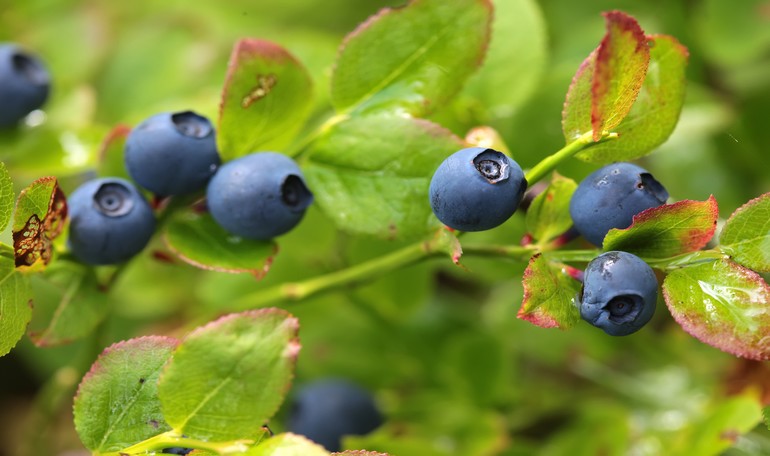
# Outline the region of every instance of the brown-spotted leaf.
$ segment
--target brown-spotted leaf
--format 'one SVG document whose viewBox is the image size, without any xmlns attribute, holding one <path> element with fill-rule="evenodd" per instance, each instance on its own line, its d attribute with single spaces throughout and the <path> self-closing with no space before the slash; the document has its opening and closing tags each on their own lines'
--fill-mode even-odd
<svg viewBox="0 0 770 456">
<path fill-rule="evenodd" d="M 524 295 L 522 305 L 517 316 L 522 319 L 541 327 L 550 328 L 568 329 L 575 325 L 580 319 L 579 311 L 575 303 L 575 299 L 580 290 L 580 282 L 573 278 L 567 265 L 549 262 L 542 254 L 536 254 L 530 260 L 523 277 Z"/>
<path fill-rule="evenodd" d="M 67 215 L 67 208 L 66 199 L 58 184 L 57 178 L 48 176 L 38 179 L 20 193 L 14 214 L 13 228 L 13 238 L 16 266 L 24 268 L 33 267 L 41 269 L 50 262 L 53 249 L 52 242 L 62 231 Z"/>
<path fill-rule="evenodd" d="M 668 274 L 663 285 L 663 294 L 667 305 L 674 319 L 689 333 L 701 341 L 734 355 L 757 360 L 770 360 L 770 287 L 759 274 L 728 259 L 710 262 L 697 264 L 675 270 Z"/>
<path fill-rule="evenodd" d="M 720 248 L 731 256 L 733 260 L 756 271 L 763 272 L 770 272 L 770 193 L 766 193 L 742 205 L 728 219 L 720 235 Z"/>
<path fill-rule="evenodd" d="M 258 150 L 279 150 L 287 146 L 306 119 L 312 104 L 312 81 L 305 67 L 283 47 L 268 41 L 253 39 L 242 39 L 236 43 L 231 55 L 222 95 L 217 136 L 218 149 L 223 160 L 230 160 Z"/>
<path fill-rule="evenodd" d="M 603 245 L 604 250 L 621 250 L 641 256 L 655 258 L 666 258 L 698 250 L 706 246 L 713 236 L 717 227 L 718 209 L 717 203 L 713 195 L 704 201 L 685 200 L 648 209 L 634 216 L 632 225 L 625 229 L 611 229 L 605 237 Z"/>
</svg>

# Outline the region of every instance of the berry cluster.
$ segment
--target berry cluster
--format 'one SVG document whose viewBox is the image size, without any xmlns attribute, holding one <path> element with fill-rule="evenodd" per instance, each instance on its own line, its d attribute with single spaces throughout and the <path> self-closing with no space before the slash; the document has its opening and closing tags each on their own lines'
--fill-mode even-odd
<svg viewBox="0 0 770 456">
<path fill-rule="evenodd" d="M 299 223 L 313 197 L 305 185 L 301 171 L 291 158 L 275 152 L 257 152 L 221 165 L 216 143 L 214 127 L 208 119 L 191 111 L 162 113 L 149 117 L 130 132 L 126 140 L 124 155 L 126 169 L 131 178 L 142 187 L 160 197 L 194 194 L 205 189 L 208 209 L 216 222 L 231 234 L 251 239 L 266 240 L 286 233 Z M 95 265 L 114 264 L 128 260 L 146 246 L 155 231 L 155 217 L 147 201 L 132 183 L 122 179 L 102 178 L 88 181 L 69 196 L 70 224 L 69 245 L 74 255 L 83 262 Z"/>
<path fill-rule="evenodd" d="M 450 228 L 462 231 L 481 231 L 497 227 L 511 217 L 520 204 L 527 182 L 519 165 L 504 154 L 492 149 L 473 147 L 460 150 L 448 157 L 433 174 L 429 190 L 431 206 L 436 217 Z M 658 283 L 652 268 L 637 256 L 626 252 L 612 251 L 601 254 L 589 263 L 583 275 L 583 286 L 577 299 L 581 317 L 589 323 L 602 329 L 608 334 L 617 336 L 632 334 L 650 321 L 656 307 Z M 645 210 L 664 204 L 669 196 L 665 188 L 645 169 L 630 163 L 615 163 L 597 170 L 581 181 L 570 200 L 569 211 L 575 230 L 594 245 L 601 247 L 605 236 L 613 228 L 623 229 L 631 226 L 634 216 Z"/>
</svg>

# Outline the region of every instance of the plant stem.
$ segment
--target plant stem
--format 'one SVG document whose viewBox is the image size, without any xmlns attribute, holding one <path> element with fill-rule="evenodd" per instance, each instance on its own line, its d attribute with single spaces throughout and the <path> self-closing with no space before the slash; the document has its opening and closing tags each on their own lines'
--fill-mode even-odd
<svg viewBox="0 0 770 456">
<path fill-rule="evenodd" d="M 537 253 L 537 249 L 533 246 L 505 245 L 471 244 L 463 245 L 463 255 L 472 255 L 486 257 L 508 257 L 515 260 L 522 261 L 528 261 L 531 256 Z"/>
<path fill-rule="evenodd" d="M 244 439 L 226 442 L 209 442 L 185 437 L 175 431 L 170 431 L 158 435 L 117 452 L 95 453 L 104 456 L 116 456 L 149 454 L 153 454 L 166 448 L 179 447 L 204 450 L 214 452 L 219 455 L 242 454 L 250 447 L 260 442 L 261 438 L 257 440 Z M 263 436 L 267 435 L 266 430 Z"/>
<path fill-rule="evenodd" d="M 603 132 L 602 137 L 598 142 L 593 142 L 593 131 L 588 131 L 566 145 L 558 151 L 542 160 L 528 171 L 525 175 L 528 185 L 531 186 L 557 167 L 564 160 L 571 157 L 578 152 L 589 147 L 600 143 L 606 140 L 617 138 L 617 133 Z"/>
<path fill-rule="evenodd" d="M 387 273 L 448 251 L 449 247 L 446 236 L 439 236 L 428 241 L 416 243 L 390 253 L 344 269 L 298 282 L 287 282 L 243 297 L 236 301 L 233 305 L 236 310 L 260 307 L 281 301 L 298 301 L 327 290 L 346 285 L 350 285 L 369 280 Z"/>
</svg>

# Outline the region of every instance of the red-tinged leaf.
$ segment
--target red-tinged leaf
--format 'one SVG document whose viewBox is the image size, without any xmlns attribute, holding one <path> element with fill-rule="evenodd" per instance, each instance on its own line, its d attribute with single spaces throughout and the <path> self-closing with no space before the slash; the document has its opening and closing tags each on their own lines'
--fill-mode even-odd
<svg viewBox="0 0 770 456">
<path fill-rule="evenodd" d="M 672 37 L 664 35 L 647 36 L 650 49 L 650 60 L 646 78 L 639 94 L 628 115 L 612 130 L 619 135 L 616 139 L 599 143 L 578 153 L 576 158 L 595 163 L 609 163 L 614 161 L 631 160 L 644 156 L 668 139 L 677 124 L 684 101 L 686 88 L 686 69 L 688 61 L 688 50 Z"/>
<path fill-rule="evenodd" d="M 403 8 L 385 8 L 364 22 L 346 37 L 340 49 L 332 77 L 331 102 L 338 111 L 348 112 L 360 109 L 405 112 L 417 117 L 425 116 L 443 105 L 462 88 L 467 79 L 482 63 L 491 35 L 492 5 L 490 0 L 458 0 L 446 1 L 412 0 Z"/>
<path fill-rule="evenodd" d="M 170 429 L 163 417 L 158 396 L 158 378 L 162 368 L 178 345 L 178 340 L 169 337 L 147 336 L 116 343 L 108 347 L 101 353 L 79 385 L 73 406 L 75 428 L 83 444 L 96 454 L 118 451 Z"/>
<path fill-rule="evenodd" d="M 720 235 L 720 248 L 737 262 L 756 271 L 763 272 L 770 272 L 770 193 L 766 193 L 742 205 L 728 219 Z"/>
<path fill-rule="evenodd" d="M 575 325 L 580 319 L 579 311 L 575 303 L 575 299 L 580 290 L 580 283 L 571 276 L 568 266 L 558 263 L 551 263 L 539 253 L 531 258 L 523 277 L 524 295 L 522 305 L 517 316 L 522 319 L 541 327 L 567 329 Z"/>
<path fill-rule="evenodd" d="M 677 269 L 667 275 L 663 285 L 663 294 L 667 305 L 674 319 L 689 333 L 701 341 L 733 355 L 758 360 L 770 360 L 770 287 L 759 274 L 730 260 L 724 259 Z"/>
<path fill-rule="evenodd" d="M 582 63 L 574 76 L 570 85 L 566 96 L 562 113 L 562 129 L 566 142 L 570 143 L 592 129 L 591 119 L 592 101 L 592 85 L 593 75 L 595 71 L 597 50 L 594 50 Z"/>
<path fill-rule="evenodd" d="M 192 210 L 186 210 L 175 213 L 164 227 L 163 238 L 166 244 L 172 252 L 185 262 L 199 268 L 213 271 L 233 273 L 250 273 L 260 280 L 267 274 L 278 251 L 278 245 L 272 240 L 260 241 L 247 239 L 231 235 L 215 222 L 209 213 L 202 213 Z"/>
<path fill-rule="evenodd" d="M 717 203 L 713 195 L 706 201 L 685 200 L 648 209 L 634 216 L 632 225 L 625 229 L 611 229 L 605 237 L 603 245 L 604 250 L 619 250 L 650 258 L 666 258 L 698 250 L 706 246 L 713 236 L 717 227 L 718 209 Z"/>
<path fill-rule="evenodd" d="M 595 71 L 592 80 L 592 99 L 591 120 L 594 140 L 598 141 L 601 137 L 602 131 L 614 129 L 628 113 L 637 97 L 645 78 L 650 58 L 650 52 L 645 34 L 634 18 L 619 11 L 604 13 L 607 25 L 607 32 L 597 50 Z"/>
<path fill-rule="evenodd" d="M 221 441 L 262 437 L 264 433 L 263 425 L 278 409 L 290 387 L 300 346 L 298 335 L 299 321 L 285 310 L 274 308 L 265 308 L 226 316 L 196 329 L 185 337 L 164 369 L 158 384 L 158 391 L 165 419 L 177 432 L 196 439 Z"/>
<path fill-rule="evenodd" d="M 552 178 L 546 189 L 535 197 L 525 215 L 526 228 L 533 239 L 543 243 L 553 240 L 568 230 L 572 225 L 572 220 L 569 213 L 569 203 L 572 195 L 577 187 L 576 182 L 553 172 Z"/>
<path fill-rule="evenodd" d="M 130 126 L 124 125 L 117 125 L 110 131 L 101 144 L 97 156 L 97 172 L 99 176 L 110 177 L 120 177 L 130 179 L 125 166 L 124 155 L 124 151 L 126 139 L 131 130 Z"/>
<path fill-rule="evenodd" d="M 67 208 L 66 199 L 58 184 L 57 178 L 48 176 L 38 179 L 20 193 L 14 214 L 13 231 L 13 237 L 16 266 L 26 269 L 32 267 L 36 270 L 44 268 L 51 260 L 53 248 L 52 241 L 62 232 L 67 215 Z"/>
<path fill-rule="evenodd" d="M 217 135 L 218 147 L 223 160 L 230 160 L 258 150 L 280 150 L 289 144 L 306 119 L 312 104 L 312 82 L 308 72 L 298 60 L 281 46 L 268 41 L 253 39 L 242 39 L 236 43 L 231 55 L 222 95 Z"/>
</svg>

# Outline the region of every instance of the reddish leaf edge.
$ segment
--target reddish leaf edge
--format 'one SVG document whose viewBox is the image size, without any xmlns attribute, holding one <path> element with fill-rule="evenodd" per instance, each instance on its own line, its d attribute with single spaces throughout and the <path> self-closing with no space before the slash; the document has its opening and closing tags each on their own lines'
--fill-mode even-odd
<svg viewBox="0 0 770 456">
<path fill-rule="evenodd" d="M 517 314 L 517 318 L 528 322 L 540 327 L 548 329 L 553 328 L 564 330 L 568 329 L 560 325 L 556 319 L 540 310 L 539 306 L 529 311 L 524 310 L 525 304 L 532 296 L 532 290 L 526 286 L 526 280 L 533 275 L 532 266 L 542 255 L 542 253 L 537 253 L 530 258 L 522 279 L 522 283 L 524 283 L 524 293 L 521 306 Z M 574 271 L 569 270 L 568 275 L 575 279 Z"/>
<path fill-rule="evenodd" d="M 710 228 L 704 232 L 695 230 L 688 239 L 691 242 L 685 243 L 686 251 L 681 253 L 687 253 L 699 250 L 705 247 L 713 238 L 717 228 L 719 215 L 717 202 L 713 194 L 706 201 L 691 200 L 682 200 L 669 204 L 649 208 L 633 216 L 632 223 L 629 227 L 622 229 L 613 229 L 613 231 L 624 232 L 630 231 L 638 225 L 649 220 L 653 220 L 662 212 L 674 210 L 684 206 L 696 204 L 705 204 L 711 220 Z"/>
<path fill-rule="evenodd" d="M 164 345 L 170 348 L 175 348 L 179 345 L 180 341 L 174 337 L 152 335 L 148 336 L 142 336 L 114 343 L 104 349 L 92 364 L 88 372 L 84 375 L 79 384 L 73 400 L 77 401 L 79 397 L 84 384 L 102 369 L 100 361 L 114 351 L 122 348 L 131 346 L 142 343 L 153 343 L 157 345 Z"/>
<path fill-rule="evenodd" d="M 220 134 L 222 119 L 226 101 L 229 95 L 229 89 L 243 55 L 258 55 L 276 61 L 287 61 L 301 68 L 309 79 L 311 79 L 306 69 L 297 58 L 281 45 L 268 40 L 253 38 L 240 38 L 234 45 L 229 58 L 227 66 L 227 70 L 222 90 L 219 106 L 219 113 L 217 125 L 218 134 Z"/>
<path fill-rule="evenodd" d="M 593 139 L 595 143 L 601 139 L 606 113 L 600 112 L 600 105 L 597 101 L 607 92 L 609 84 L 606 82 L 611 79 L 610 69 L 603 65 L 610 59 L 611 35 L 612 28 L 615 24 L 622 32 L 631 33 L 637 44 L 634 53 L 642 52 L 644 61 L 643 68 L 644 75 L 634 90 L 633 99 L 637 98 L 645 79 L 650 57 L 647 38 L 637 21 L 632 16 L 620 11 L 615 10 L 602 13 L 605 19 L 607 31 L 596 50 L 596 62 L 591 87 L 592 102 L 591 109 L 591 123 L 593 131 Z"/>
<path fill-rule="evenodd" d="M 264 278 L 270 270 L 275 259 L 280 250 L 278 244 L 272 241 L 273 251 L 265 260 L 264 265 L 260 268 L 227 268 L 206 264 L 188 257 L 172 245 L 167 236 L 167 233 L 164 231 L 162 238 L 165 245 L 177 258 L 190 265 L 200 269 L 204 270 L 234 274 L 247 273 L 251 274 L 258 281 Z"/>
<path fill-rule="evenodd" d="M 698 329 L 697 325 L 691 325 L 685 320 L 678 318 L 676 313 L 672 310 L 675 306 L 671 303 L 673 299 L 670 295 L 665 285 L 662 290 L 665 303 L 674 319 L 684 331 L 699 341 L 734 356 L 757 361 L 766 361 L 770 360 L 770 336 L 767 336 L 762 340 L 767 339 L 765 350 L 759 350 L 756 354 L 744 352 L 730 348 L 729 344 L 720 344 L 706 339 Z M 770 287 L 760 274 L 731 260 L 717 260 L 720 261 L 725 261 L 745 276 L 761 284 L 768 294 L 770 294 Z"/>
</svg>

